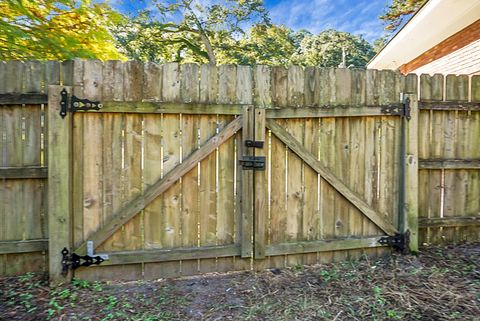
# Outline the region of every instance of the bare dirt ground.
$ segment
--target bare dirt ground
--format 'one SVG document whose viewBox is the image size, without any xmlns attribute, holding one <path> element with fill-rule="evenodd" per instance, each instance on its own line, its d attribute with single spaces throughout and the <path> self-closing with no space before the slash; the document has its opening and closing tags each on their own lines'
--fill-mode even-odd
<svg viewBox="0 0 480 321">
<path fill-rule="evenodd" d="M 43 275 L 28 274 L 18 277 L 0 279 L 0 320 L 218 320 L 480 320 L 480 243 L 452 247 L 423 249 L 419 256 L 394 255 L 374 262 L 365 258 L 354 261 L 309 267 L 297 266 L 284 270 L 276 270 L 253 273 L 246 272 L 144 282 L 119 282 L 101 283 L 76 280 L 70 285 L 50 290 Z"/>
</svg>

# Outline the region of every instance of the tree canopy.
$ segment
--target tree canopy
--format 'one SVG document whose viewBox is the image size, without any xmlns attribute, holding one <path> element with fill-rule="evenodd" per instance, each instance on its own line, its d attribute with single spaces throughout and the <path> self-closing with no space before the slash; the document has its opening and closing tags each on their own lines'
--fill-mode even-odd
<svg viewBox="0 0 480 321">
<path fill-rule="evenodd" d="M 343 55 L 345 55 L 345 67 L 364 67 L 375 54 L 372 46 L 364 39 L 360 36 L 356 36 L 351 34 L 330 29 L 323 32 L 317 35 L 308 35 L 303 38 L 298 49 L 292 58 L 293 62 L 303 65 L 309 66 L 332 67 L 339 67 L 343 62 Z"/>
<path fill-rule="evenodd" d="M 108 28 L 112 27 L 122 19 L 121 15 L 113 10 L 106 3 L 93 3 L 89 0 L 78 1 L 70 0 L 10 0 L 0 2 L 0 47 L 0 60 L 16 59 L 21 60 L 35 59 L 42 60 L 55 59 L 62 60 L 76 58 L 120 59 L 124 57 L 117 50 L 114 39 Z"/>
<path fill-rule="evenodd" d="M 398 30 L 398 28 L 402 26 L 407 18 L 412 14 L 416 12 L 427 0 L 392 0 L 392 2 L 387 8 L 385 14 L 378 17 L 385 22 L 385 30 L 393 33 Z"/>
<path fill-rule="evenodd" d="M 207 2 L 196 0 L 150 0 L 150 8 L 128 18 L 112 9 L 105 1 L 87 0 L 8 0 L 0 3 L 0 25 L 4 31 L 0 36 L 0 60 L 17 59 L 63 60 L 75 58 L 100 59 L 129 59 L 158 62 L 189 62 L 219 64 L 253 64 L 282 65 L 295 64 L 326 67 L 364 67 L 374 53 L 374 48 L 360 36 L 334 30 L 327 30 L 314 35 L 307 30 L 295 31 L 285 26 L 273 24 L 262 0 L 211 0 Z M 387 19 L 402 17 L 397 11 L 425 0 L 393 0 Z"/>
</svg>

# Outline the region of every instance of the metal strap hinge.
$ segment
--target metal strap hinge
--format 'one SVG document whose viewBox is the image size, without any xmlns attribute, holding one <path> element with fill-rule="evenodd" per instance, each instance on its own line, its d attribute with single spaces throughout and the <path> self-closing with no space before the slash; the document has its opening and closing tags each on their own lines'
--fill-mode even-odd
<svg viewBox="0 0 480 321">
<path fill-rule="evenodd" d="M 408 120 L 412 119 L 411 118 L 411 112 L 410 99 L 406 98 L 404 102 L 400 104 L 395 104 L 381 107 L 381 113 L 387 115 L 395 115 L 403 117 Z"/>
<path fill-rule="evenodd" d="M 407 230 L 405 233 L 397 233 L 394 235 L 381 238 L 378 242 L 383 245 L 387 245 L 392 247 L 396 250 L 400 252 L 404 253 L 408 250 L 409 246 L 410 236 L 410 231 Z"/>
<path fill-rule="evenodd" d="M 61 251 L 62 257 L 62 274 L 66 275 L 69 269 L 75 270 L 79 267 L 83 266 L 87 267 L 93 265 L 99 265 L 110 258 L 107 254 L 94 254 L 93 241 L 87 241 L 87 255 L 80 256 L 75 253 L 70 253 L 66 247 Z"/>
<path fill-rule="evenodd" d="M 74 113 L 78 111 L 83 111 L 100 110 L 103 106 L 102 102 L 97 101 L 93 101 L 86 99 L 81 99 L 73 95 L 69 98 L 68 92 L 64 88 L 61 93 L 60 111 L 60 115 L 63 119 L 67 115 L 67 111 L 68 112 Z"/>
</svg>

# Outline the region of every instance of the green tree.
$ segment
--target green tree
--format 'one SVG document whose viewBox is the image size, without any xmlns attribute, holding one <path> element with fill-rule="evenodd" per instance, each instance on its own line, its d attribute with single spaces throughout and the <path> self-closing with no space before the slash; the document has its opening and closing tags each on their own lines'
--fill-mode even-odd
<svg viewBox="0 0 480 321">
<path fill-rule="evenodd" d="M 345 59 L 346 67 L 352 66 L 355 67 L 365 67 L 368 61 L 373 57 L 375 53 L 371 45 L 364 39 L 360 36 L 356 36 L 351 34 L 330 29 L 323 32 L 317 35 L 305 36 L 301 42 L 297 52 L 293 55 L 292 60 L 295 63 L 308 66 L 333 67 L 338 67 L 343 61 L 343 56 L 345 53 Z"/>
<path fill-rule="evenodd" d="M 380 19 L 384 21 L 385 25 L 385 30 L 389 31 L 392 33 L 398 30 L 398 28 L 402 26 L 404 22 L 409 16 L 417 11 L 427 0 L 393 0 L 391 4 L 387 8 L 385 14 L 380 16 Z"/>
<path fill-rule="evenodd" d="M 164 1 L 154 0 L 159 14 L 165 17 L 180 17 L 179 22 L 159 22 L 152 19 L 148 22 L 144 21 L 143 26 L 155 33 L 158 37 L 158 46 L 167 46 L 176 51 L 175 58 L 182 60 L 187 60 L 191 59 L 201 61 L 206 59 L 210 64 L 217 64 L 216 56 L 218 47 L 223 48 L 229 43 L 236 44 L 235 40 L 243 37 L 245 33 L 244 29 L 246 25 L 258 23 L 269 23 L 268 14 L 261 0 L 234 0 L 214 1 L 207 5 L 203 5 L 197 0 L 177 0 L 172 3 L 165 3 Z M 220 41 L 223 46 L 214 46 Z"/>
<path fill-rule="evenodd" d="M 248 64 L 283 65 L 289 64 L 292 56 L 296 50 L 296 38 L 297 34 L 290 29 L 284 26 L 259 24 L 250 28 L 249 33 L 235 44 L 230 44 L 220 49 L 218 54 L 219 60 L 223 63 Z"/>
<path fill-rule="evenodd" d="M 119 59 L 125 58 L 116 49 L 114 39 L 109 30 L 111 26 L 120 21 L 121 15 L 112 10 L 107 4 L 93 3 L 89 0 L 78 1 L 70 0 L 9 0 L 0 2 L 0 59 L 5 60 L 15 59 L 24 60 L 32 59 L 45 60 L 52 59 L 63 60 L 78 57 L 82 58 Z"/>
</svg>

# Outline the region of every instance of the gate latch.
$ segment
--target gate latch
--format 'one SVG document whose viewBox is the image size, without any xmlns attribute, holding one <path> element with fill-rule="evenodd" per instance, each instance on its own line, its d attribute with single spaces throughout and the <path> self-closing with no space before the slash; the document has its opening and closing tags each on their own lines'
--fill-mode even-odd
<svg viewBox="0 0 480 321">
<path fill-rule="evenodd" d="M 87 255 L 81 256 L 74 253 L 70 253 L 66 247 L 61 251 L 62 257 L 62 275 L 66 275 L 70 267 L 73 271 L 74 270 L 81 266 L 85 266 L 85 267 L 93 265 L 99 265 L 107 259 L 99 255 L 93 256 Z"/>
<path fill-rule="evenodd" d="M 73 113 L 77 111 L 83 111 L 100 110 L 104 105 L 98 101 L 93 101 L 86 99 L 81 99 L 73 95 L 69 98 L 68 92 L 64 88 L 61 93 L 61 98 L 60 107 L 61 105 L 60 115 L 63 119 L 67 115 L 67 111 Z"/>
<path fill-rule="evenodd" d="M 243 156 L 239 161 L 242 166 L 243 171 L 244 170 L 265 170 L 265 156 Z"/>
<path fill-rule="evenodd" d="M 264 141 L 245 140 L 245 146 L 248 147 L 259 148 L 263 148 L 264 146 Z"/>
<path fill-rule="evenodd" d="M 410 235 L 410 231 L 407 230 L 405 233 L 397 233 L 393 236 L 389 236 L 381 238 L 378 242 L 383 245 L 387 245 L 392 247 L 396 250 L 402 253 L 404 253 L 408 250 L 409 246 Z"/>
</svg>

